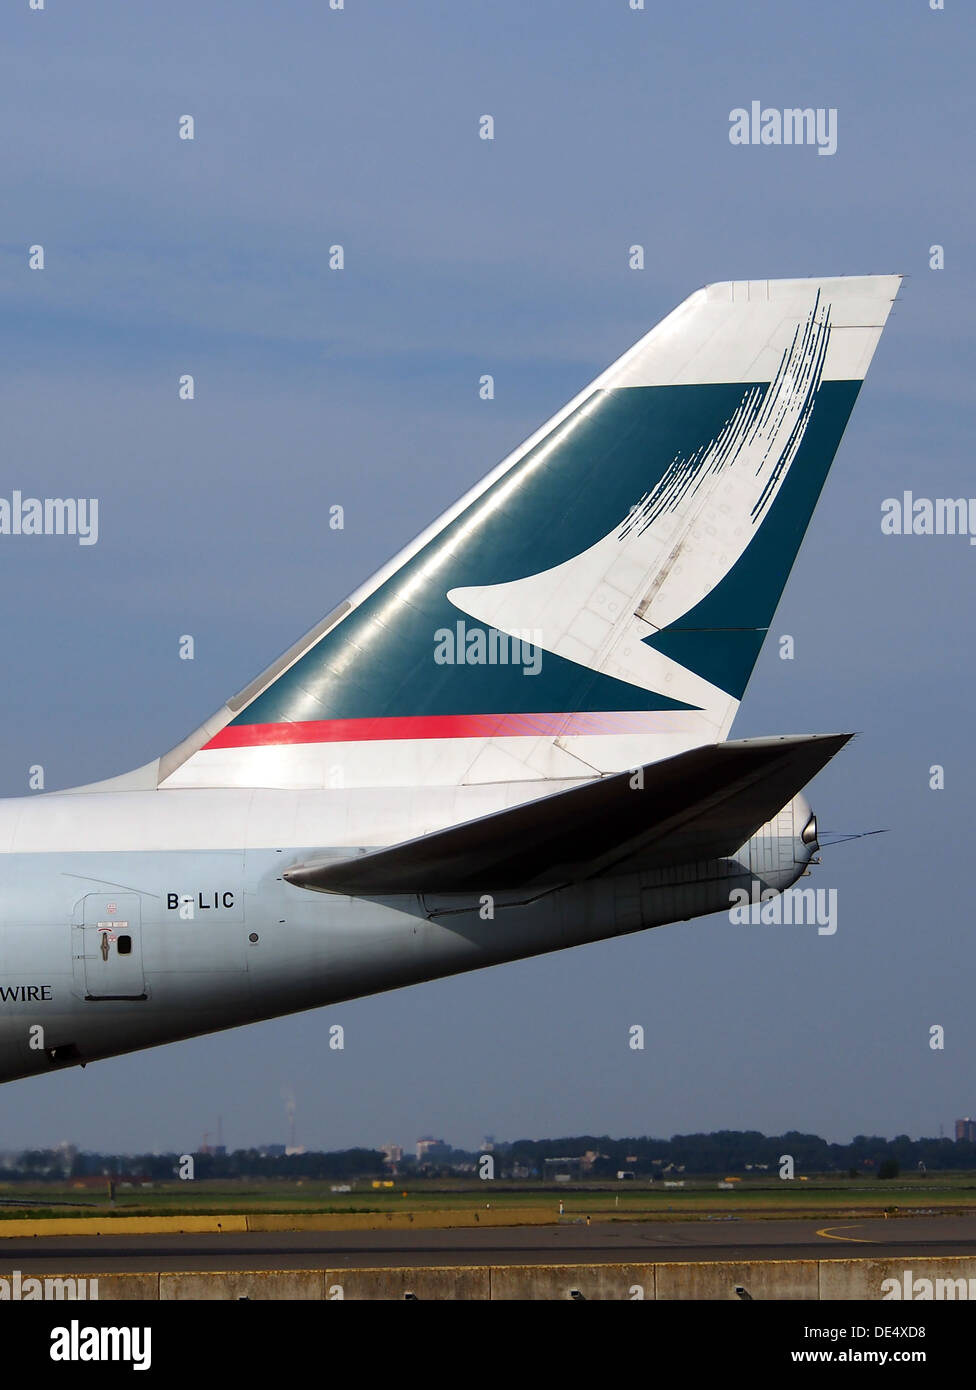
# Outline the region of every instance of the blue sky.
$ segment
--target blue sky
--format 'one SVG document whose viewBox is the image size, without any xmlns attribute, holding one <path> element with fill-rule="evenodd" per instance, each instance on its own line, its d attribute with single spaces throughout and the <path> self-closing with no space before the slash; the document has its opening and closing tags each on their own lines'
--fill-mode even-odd
<svg viewBox="0 0 976 1390">
<path fill-rule="evenodd" d="M 888 495 L 971 496 L 973 488 L 971 75 L 974 18 L 956 0 L 934 13 L 926 0 L 726 4 L 533 3 L 292 3 L 63 4 L 12 0 L 0 18 L 0 118 L 5 128 L 0 268 L 2 492 L 100 498 L 100 542 L 0 537 L 0 616 L 6 641 L 0 793 L 25 794 L 28 765 L 43 763 L 50 788 L 123 772 L 172 746 L 691 291 L 714 279 L 896 271 L 908 275 L 755 672 L 733 734 L 857 730 L 861 736 L 816 781 L 813 800 L 826 829 L 890 831 L 831 851 L 816 883 L 838 888 L 839 932 L 741 927 L 714 917 L 3 1088 L 0 1133 L 5 1146 L 59 1141 L 125 1149 L 193 1147 L 221 1114 L 229 1145 L 284 1137 L 284 1090 L 295 1090 L 299 1141 L 328 1148 L 437 1134 L 455 1142 L 575 1133 L 658 1134 L 719 1128 L 929 1135 L 976 1108 L 969 859 L 973 664 L 968 632 L 976 553 L 962 538 L 881 536 L 880 504 Z M 837 108 L 838 152 L 730 145 L 729 111 L 750 104 Z M 330 1021 L 345 1024 L 345 1052 L 321 1051 Z M 780 662 L 773 635 L 794 635 L 796 660 Z M 179 403 L 176 379 L 194 373 L 198 398 Z M 28 272 L 26 247 L 44 244 L 46 270 Z M 645 245 L 646 270 L 628 270 L 627 248 Z M 645 1052 L 626 1047 L 630 1024 L 645 1026 Z M 196 660 L 178 660 L 180 634 L 195 635 Z M 328 247 L 344 244 L 346 270 L 328 270 Z M 945 765 L 946 790 L 928 790 L 928 768 Z M 176 138 L 182 113 L 197 121 L 193 143 Z M 331 504 L 345 506 L 345 531 L 327 528 Z M 484 112 L 495 116 L 495 141 L 476 138 Z M 477 397 L 483 372 L 496 377 L 495 401 Z M 945 1026 L 945 1051 L 928 1048 L 930 1025 Z M 928 269 L 932 244 L 945 246 L 945 270 Z"/>
</svg>

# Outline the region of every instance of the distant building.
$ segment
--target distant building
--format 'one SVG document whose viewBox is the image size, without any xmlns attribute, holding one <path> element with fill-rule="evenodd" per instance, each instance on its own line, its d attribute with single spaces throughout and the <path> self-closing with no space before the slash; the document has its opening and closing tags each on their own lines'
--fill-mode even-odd
<svg viewBox="0 0 976 1390">
<path fill-rule="evenodd" d="M 390 1166 L 395 1167 L 403 1161 L 403 1150 L 401 1146 L 393 1144 L 382 1145 L 380 1150 L 384 1155 L 385 1163 Z"/>
<path fill-rule="evenodd" d="M 441 1139 L 426 1136 L 418 1140 L 416 1146 L 416 1156 L 418 1163 L 435 1162 L 446 1159 L 451 1154 L 451 1148 Z"/>
<path fill-rule="evenodd" d="M 957 1142 L 963 1141 L 972 1143 L 976 1143 L 976 1120 L 967 1117 L 955 1120 L 955 1138 Z"/>
<path fill-rule="evenodd" d="M 543 1159 L 544 1179 L 548 1181 L 567 1181 L 571 1177 L 581 1177 L 584 1165 L 584 1158 L 580 1156 L 573 1156 L 557 1157 L 553 1156 Z"/>
<path fill-rule="evenodd" d="M 66 1176 L 70 1175 L 78 1151 L 76 1146 L 65 1141 L 63 1141 L 57 1146 L 55 1151 L 59 1157 L 64 1175 Z"/>
</svg>

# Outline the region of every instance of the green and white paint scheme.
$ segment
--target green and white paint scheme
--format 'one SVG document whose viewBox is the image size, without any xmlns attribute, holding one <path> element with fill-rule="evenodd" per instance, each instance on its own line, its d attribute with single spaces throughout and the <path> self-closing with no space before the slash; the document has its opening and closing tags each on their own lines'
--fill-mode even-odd
<svg viewBox="0 0 976 1390">
<path fill-rule="evenodd" d="M 816 826 L 800 789 L 845 741 L 845 735 L 728 741 L 733 719 L 899 286 L 898 276 L 723 282 L 694 293 L 366 583 L 175 749 L 134 772 L 89 786 L 0 803 L 0 1080 L 17 1077 L 724 909 L 735 887 L 788 888 L 806 869 L 816 849 Z"/>
</svg>

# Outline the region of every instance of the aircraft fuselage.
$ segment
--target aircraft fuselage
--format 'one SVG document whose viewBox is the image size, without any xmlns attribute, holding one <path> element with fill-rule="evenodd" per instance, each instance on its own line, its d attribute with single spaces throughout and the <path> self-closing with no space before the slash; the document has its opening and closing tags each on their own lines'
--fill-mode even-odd
<svg viewBox="0 0 976 1390">
<path fill-rule="evenodd" d="M 0 914 L 0 1082 L 637 930 L 728 908 L 732 889 L 754 883 L 762 853 L 762 884 L 784 889 L 802 873 L 812 851 L 798 838 L 810 812 L 801 796 L 731 859 L 517 891 L 435 895 L 408 894 L 372 899 L 309 891 L 285 882 L 282 871 L 330 842 L 342 858 L 356 845 L 395 840 L 397 814 L 409 814 L 428 826 L 475 812 L 485 801 L 485 788 L 375 793 L 238 791 L 56 794 L 0 804 Z M 193 848 L 204 824 L 210 828 L 211 849 Z M 528 797 L 524 787 L 504 790 L 505 800 Z"/>
</svg>

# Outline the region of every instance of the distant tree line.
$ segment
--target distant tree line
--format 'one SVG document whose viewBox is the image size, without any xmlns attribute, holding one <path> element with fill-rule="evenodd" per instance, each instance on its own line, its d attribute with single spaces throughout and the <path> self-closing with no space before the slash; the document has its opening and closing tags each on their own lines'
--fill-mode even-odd
<svg viewBox="0 0 976 1390">
<path fill-rule="evenodd" d="M 546 1157 L 582 1157 L 588 1153 L 598 1155 L 588 1170 L 592 1177 L 614 1177 L 617 1171 L 626 1170 L 643 1177 L 661 1176 L 670 1165 L 669 1178 L 682 1168 L 686 1176 L 719 1174 L 778 1173 L 780 1157 L 787 1154 L 793 1157 L 796 1173 L 875 1174 L 885 1162 L 897 1164 L 901 1171 L 927 1171 L 976 1169 L 976 1144 L 945 1138 L 925 1138 L 913 1140 L 904 1134 L 891 1138 L 858 1135 L 849 1144 L 832 1144 L 816 1135 L 792 1131 L 779 1136 L 768 1136 L 756 1131 L 722 1131 L 675 1136 L 670 1139 L 638 1138 L 613 1139 L 608 1136 L 580 1136 L 541 1141 L 523 1140 L 495 1147 L 501 1151 L 502 1167 L 518 1166 L 542 1173 Z"/>
<path fill-rule="evenodd" d="M 227 1154 L 197 1153 L 193 1155 L 195 1180 L 257 1178 L 348 1180 L 385 1174 L 383 1152 L 362 1148 L 325 1153 L 271 1154 L 258 1149 L 237 1150 Z M 169 1181 L 178 1177 L 182 1155 L 177 1153 L 124 1155 L 78 1152 L 66 1160 L 64 1150 L 33 1150 L 22 1153 L 14 1164 L 0 1169 L 0 1181 L 35 1178 L 65 1180 L 97 1177 Z"/>
<path fill-rule="evenodd" d="M 669 1139 L 582 1136 L 494 1143 L 495 1176 L 501 1179 L 544 1178 L 558 1171 L 544 1160 L 558 1158 L 587 1159 L 586 1165 L 569 1165 L 570 1175 L 587 1180 L 614 1179 L 622 1169 L 644 1180 L 716 1175 L 777 1177 L 782 1155 L 791 1155 L 796 1174 L 892 1177 L 904 1173 L 976 1170 L 976 1143 L 940 1138 L 856 1136 L 849 1144 L 832 1144 L 815 1135 L 793 1131 L 774 1137 L 755 1131 L 720 1131 L 709 1134 L 676 1135 Z M 286 1155 L 275 1149 L 248 1148 L 227 1153 L 199 1152 L 193 1155 L 195 1180 L 243 1179 L 324 1180 L 348 1181 L 391 1177 L 382 1152 L 365 1148 Z M 179 1175 L 180 1153 L 123 1155 L 68 1151 L 62 1149 L 28 1150 L 0 1165 L 0 1181 L 85 1179 L 103 1176 L 120 1180 L 171 1181 Z M 471 1177 L 480 1154 L 454 1149 L 444 1159 L 420 1165 L 407 1156 L 397 1167 L 398 1176 Z"/>
</svg>

